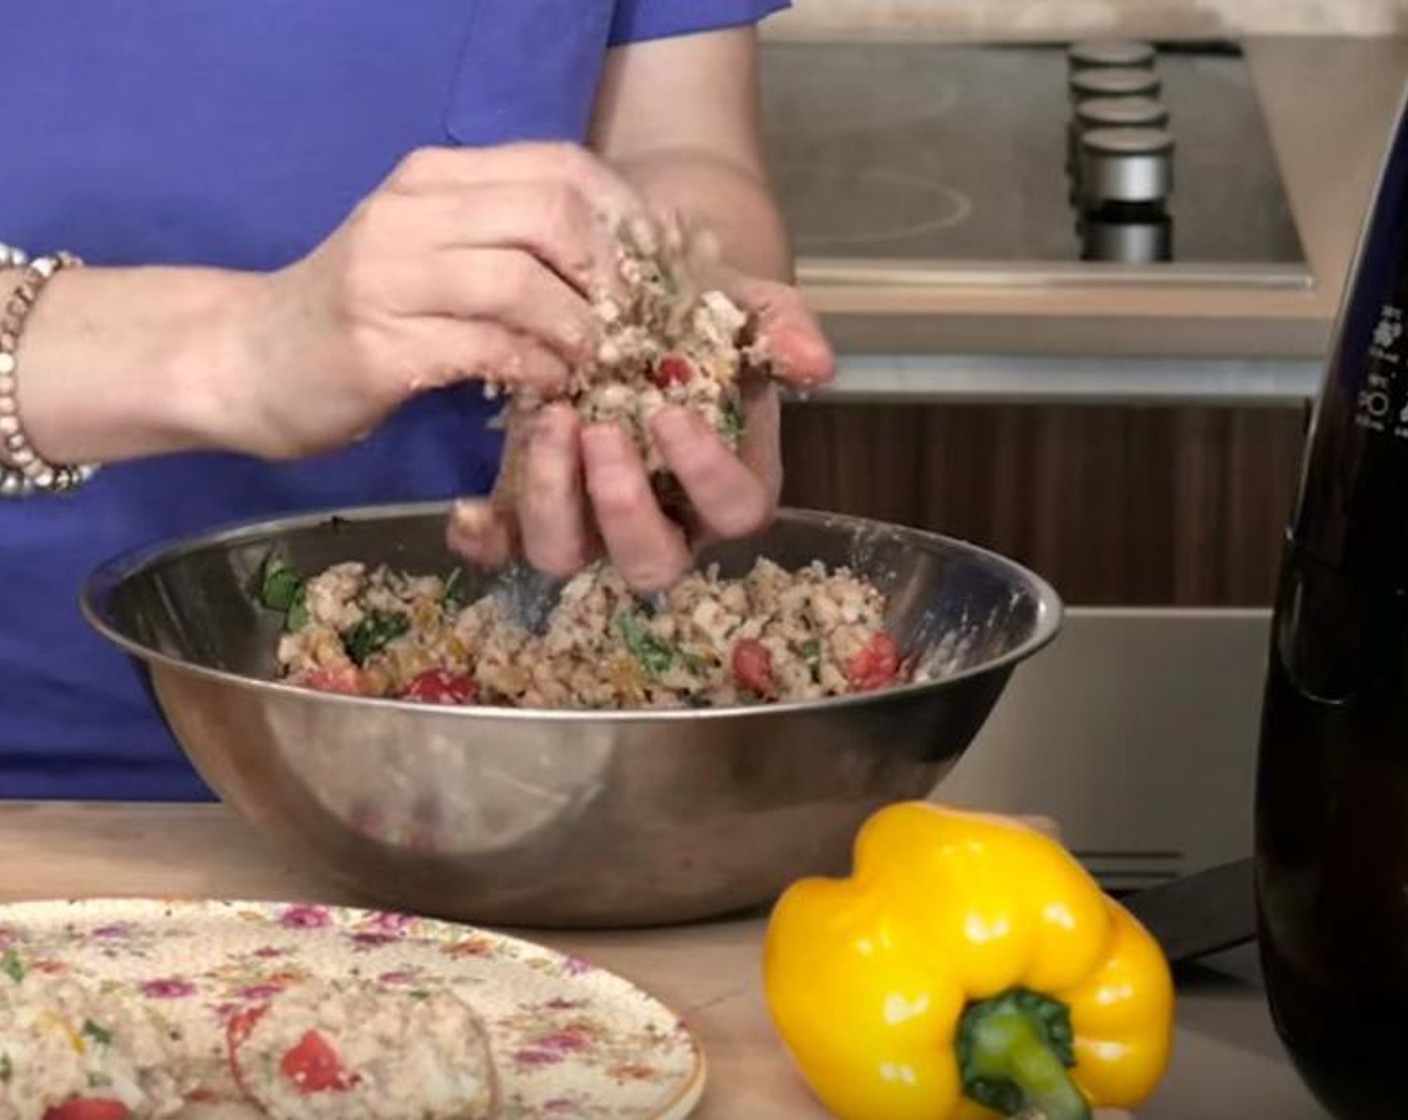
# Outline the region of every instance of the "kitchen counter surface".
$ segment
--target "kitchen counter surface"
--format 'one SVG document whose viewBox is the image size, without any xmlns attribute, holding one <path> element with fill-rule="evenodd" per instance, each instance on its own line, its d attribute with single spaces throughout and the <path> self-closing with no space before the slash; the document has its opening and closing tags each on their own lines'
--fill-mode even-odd
<svg viewBox="0 0 1408 1120">
<path fill-rule="evenodd" d="M 243 898 L 355 903 L 347 891 L 293 868 L 223 806 L 40 805 L 0 803 L 0 902 L 47 898 L 142 896 Z M 621 974 L 662 998 L 687 1018 L 701 1035 L 710 1065 L 710 1083 L 698 1116 L 703 1120 L 767 1120 L 824 1116 L 794 1075 L 769 1026 L 756 973 L 762 923 L 756 918 L 641 932 L 528 932 L 532 940 L 579 954 Z M 1281 1120 L 1315 1120 L 1324 1116 L 1296 1081 L 1275 1039 L 1246 954 L 1230 955 L 1180 982 L 1180 1024 L 1174 1062 L 1162 1091 L 1138 1115 L 1141 1120 L 1226 1120 L 1271 1117 Z"/>
<path fill-rule="evenodd" d="M 1259 289 L 1202 285 L 1142 285 L 1136 282 L 1023 284 L 990 279 L 932 284 L 838 283 L 817 275 L 805 257 L 799 265 L 803 286 L 845 359 L 837 394 L 854 397 L 967 397 L 997 379 L 996 397 L 1040 388 L 1039 376 L 1019 366 L 981 369 L 962 355 L 1001 356 L 1085 359 L 1053 374 L 1049 398 L 1099 396 L 1104 387 L 1135 381 L 1127 396 L 1215 399 L 1220 396 L 1281 401 L 1304 395 L 1314 387 L 1317 361 L 1324 351 L 1408 68 L 1408 38 L 1252 38 L 1245 43 L 1290 203 L 1315 280 L 1310 288 Z M 1203 369 L 1184 384 L 1149 358 L 1252 359 Z M 904 365 L 885 360 L 889 355 L 905 356 Z"/>
</svg>

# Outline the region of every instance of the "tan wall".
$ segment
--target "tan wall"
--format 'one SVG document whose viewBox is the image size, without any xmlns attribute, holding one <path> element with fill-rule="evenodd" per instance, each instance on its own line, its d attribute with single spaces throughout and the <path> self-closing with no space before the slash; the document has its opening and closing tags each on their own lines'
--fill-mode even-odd
<svg viewBox="0 0 1408 1120">
<path fill-rule="evenodd" d="M 938 38 L 1037 38 L 1118 33 L 1180 37 L 1225 34 L 1326 34 L 1371 35 L 1408 33 L 1408 0 L 794 0 L 794 9 L 768 23 L 768 35 L 774 38 L 822 38 L 838 35 L 920 35 Z"/>
</svg>

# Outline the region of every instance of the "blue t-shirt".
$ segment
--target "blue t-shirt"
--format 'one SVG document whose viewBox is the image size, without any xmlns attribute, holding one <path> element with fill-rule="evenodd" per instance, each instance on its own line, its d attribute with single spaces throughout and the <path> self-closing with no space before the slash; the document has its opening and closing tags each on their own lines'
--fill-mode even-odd
<svg viewBox="0 0 1408 1120">
<path fill-rule="evenodd" d="M 0 105 L 6 106 L 0 191 L 0 240 L 38 252 L 67 248 L 94 265 L 187 264 L 263 269 L 286 265 L 315 247 L 405 154 L 418 146 L 584 138 L 605 52 L 613 45 L 753 22 L 786 0 L 146 0 L 138 5 L 99 0 L 79 4 L 0 0 Z M 70 500 L 0 501 L 0 797 L 185 799 L 211 796 L 170 736 L 130 663 L 89 630 L 76 606 L 79 587 L 92 566 L 116 552 L 227 522 L 343 505 L 445 498 L 488 490 L 497 470 L 499 446 L 485 424 L 490 407 L 470 385 L 417 400 L 360 446 L 307 463 L 272 465 L 225 454 L 185 455 L 111 466 Z"/>
</svg>

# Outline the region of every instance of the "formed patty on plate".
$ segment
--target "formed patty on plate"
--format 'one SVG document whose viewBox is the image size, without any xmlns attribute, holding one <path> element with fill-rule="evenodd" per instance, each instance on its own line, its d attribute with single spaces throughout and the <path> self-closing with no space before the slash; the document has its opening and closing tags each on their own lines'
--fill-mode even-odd
<svg viewBox="0 0 1408 1120">
<path fill-rule="evenodd" d="M 485 1029 L 467 1003 L 448 990 L 409 990 L 372 985 L 304 982 L 246 1013 L 231 1032 L 231 1059 L 236 1079 L 248 1097 L 273 1120 L 482 1120 L 493 1115 L 496 1105 L 496 1081 Z"/>
<path fill-rule="evenodd" d="M 151 984 L 112 982 L 71 970 L 48 972 L 9 952 L 0 979 L 0 1120 L 158 1120 L 189 1115 L 188 1106 L 246 1104 L 273 1120 L 488 1120 L 497 1108 L 497 1084 L 485 1029 L 469 1005 L 448 990 L 403 990 L 364 980 L 337 982 L 300 978 L 247 1004 L 215 1006 L 201 999 L 167 999 Z"/>
</svg>

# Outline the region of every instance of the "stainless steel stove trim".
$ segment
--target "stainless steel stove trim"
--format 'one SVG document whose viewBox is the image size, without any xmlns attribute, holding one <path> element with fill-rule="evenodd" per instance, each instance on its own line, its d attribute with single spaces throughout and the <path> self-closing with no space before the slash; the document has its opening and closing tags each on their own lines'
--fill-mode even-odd
<svg viewBox="0 0 1408 1120">
<path fill-rule="evenodd" d="M 815 398 L 821 403 L 856 404 L 900 403 L 1117 405 L 1135 406 L 1303 407 L 1317 392 L 1324 374 L 1322 361 L 1284 358 L 1258 359 L 1220 359 L 844 353 L 840 356 L 836 381 Z M 809 398 L 793 391 L 786 399 L 800 402 Z"/>
<path fill-rule="evenodd" d="M 939 263 L 912 262 L 899 259 L 864 260 L 802 255 L 797 264 L 797 276 L 804 286 L 853 286 L 945 288 L 974 286 L 1016 288 L 1047 287 L 1089 287 L 1141 285 L 1184 288 L 1308 290 L 1314 286 L 1313 273 L 1303 264 L 1250 263 L 1220 264 L 1175 262 L 1144 265 L 1097 262 L 993 262 L 952 260 Z"/>
</svg>

